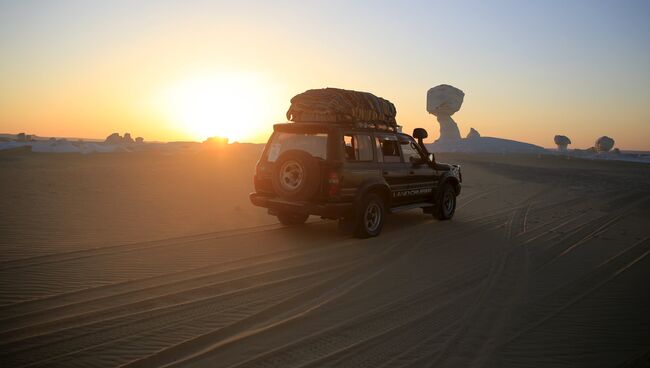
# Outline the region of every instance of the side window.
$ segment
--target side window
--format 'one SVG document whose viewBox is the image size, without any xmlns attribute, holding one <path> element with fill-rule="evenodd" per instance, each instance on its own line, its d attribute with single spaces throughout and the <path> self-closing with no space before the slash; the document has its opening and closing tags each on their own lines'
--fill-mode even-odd
<svg viewBox="0 0 650 368">
<path fill-rule="evenodd" d="M 396 136 L 378 136 L 378 143 L 380 155 L 382 158 L 383 162 L 390 163 L 397 163 L 401 162 L 401 158 L 400 154 L 399 145 Z"/>
<path fill-rule="evenodd" d="M 400 142 L 401 149 L 404 156 L 405 162 L 411 162 L 409 163 L 417 162 L 421 162 L 423 158 L 418 149 L 415 142 L 409 139 L 401 139 Z"/>
<path fill-rule="evenodd" d="M 369 135 L 359 134 L 354 135 L 350 134 L 344 135 L 344 139 L 345 157 L 347 161 L 373 161 L 374 156 L 373 153 L 372 139 Z"/>
</svg>

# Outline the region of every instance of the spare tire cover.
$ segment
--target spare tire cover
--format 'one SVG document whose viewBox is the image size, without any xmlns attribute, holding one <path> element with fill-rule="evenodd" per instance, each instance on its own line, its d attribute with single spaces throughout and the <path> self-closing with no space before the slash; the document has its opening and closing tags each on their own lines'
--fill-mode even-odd
<svg viewBox="0 0 650 368">
<path fill-rule="evenodd" d="M 320 172 L 317 160 L 307 152 L 298 150 L 290 150 L 281 154 L 275 162 L 272 177 L 272 181 L 273 187 L 277 195 L 283 198 L 294 200 L 304 200 L 311 199 L 318 191 L 320 187 Z"/>
</svg>

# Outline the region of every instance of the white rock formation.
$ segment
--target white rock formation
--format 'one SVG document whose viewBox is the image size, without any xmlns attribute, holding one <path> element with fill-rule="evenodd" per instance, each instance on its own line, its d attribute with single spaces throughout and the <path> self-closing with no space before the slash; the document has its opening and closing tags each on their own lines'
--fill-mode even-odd
<svg viewBox="0 0 650 368">
<path fill-rule="evenodd" d="M 440 138 L 433 143 L 428 145 L 431 152 L 455 152 L 478 153 L 532 153 L 537 154 L 545 152 L 544 148 L 531 144 L 504 139 L 491 137 L 482 137 L 479 132 L 472 128 L 465 139 L 461 138 L 457 123 L 450 117 L 461 108 L 464 97 L 464 92 L 459 89 L 452 86 L 443 84 L 430 89 L 427 93 L 427 111 L 436 116 L 440 126 Z"/>
<path fill-rule="evenodd" d="M 116 145 L 131 145 L 137 143 L 144 143 L 144 139 L 142 137 L 138 137 L 134 140 L 130 133 L 124 133 L 123 137 L 118 134 L 120 133 L 113 133 L 107 137 L 104 142 L 105 144 Z"/>
<path fill-rule="evenodd" d="M 615 140 L 607 136 L 603 136 L 603 137 L 598 138 L 595 143 L 594 147 L 597 152 L 607 152 L 611 150 L 614 146 Z"/>
<path fill-rule="evenodd" d="M 25 134 L 24 132 L 22 133 L 17 134 L 16 139 L 16 141 L 21 142 L 29 142 L 33 140 L 31 135 Z"/>
<path fill-rule="evenodd" d="M 470 128 L 470 130 L 466 137 L 467 139 L 480 138 L 481 136 L 479 132 L 473 128 Z"/>
<path fill-rule="evenodd" d="M 120 133 L 112 133 L 112 134 L 108 136 L 105 140 L 106 145 L 107 144 L 118 145 L 122 143 L 123 139 L 119 134 Z"/>
<path fill-rule="evenodd" d="M 516 153 L 537 154 L 546 153 L 545 149 L 537 145 L 505 139 L 492 137 L 478 137 L 470 139 L 462 139 L 455 141 L 449 141 L 443 142 L 437 141 L 432 144 L 426 145 L 430 152 L 451 152 L 474 153 L 497 153 L 501 154 Z"/>
<path fill-rule="evenodd" d="M 449 85 L 443 84 L 432 88 L 427 93 L 427 111 L 436 116 L 440 126 L 440 138 L 436 141 L 444 142 L 461 140 L 460 132 L 456 123 L 451 117 L 455 113 L 460 110 L 464 97 L 464 93 L 459 89 Z"/>
<path fill-rule="evenodd" d="M 124 133 L 123 142 L 123 144 L 133 144 L 134 142 L 133 137 L 132 139 L 131 134 L 127 132 L 128 133 Z"/>
<path fill-rule="evenodd" d="M 554 143 L 558 146 L 558 150 L 563 152 L 567 152 L 567 147 L 570 143 L 571 145 L 571 141 L 567 136 L 561 135 L 556 135 L 554 138 Z"/>
</svg>

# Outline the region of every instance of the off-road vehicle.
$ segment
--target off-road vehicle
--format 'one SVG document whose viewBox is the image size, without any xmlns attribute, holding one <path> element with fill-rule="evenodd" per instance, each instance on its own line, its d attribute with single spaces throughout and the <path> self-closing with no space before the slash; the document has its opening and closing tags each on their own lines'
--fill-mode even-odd
<svg viewBox="0 0 650 368">
<path fill-rule="evenodd" d="M 287 225 L 303 224 L 311 214 L 327 219 L 338 219 L 341 227 L 349 229 L 358 237 L 374 237 L 381 232 L 386 214 L 418 208 L 440 220 L 451 219 L 456 209 L 456 197 L 460 194 L 462 178 L 459 165 L 437 163 L 433 154 L 429 154 L 422 140 L 427 137 L 427 131 L 418 127 L 412 134 L 418 141 L 394 128 L 383 124 L 322 122 L 292 122 L 274 125 L 274 130 L 257 164 L 254 179 L 255 192 L 250 194 L 250 200 L 254 205 L 267 208 L 270 215 L 276 215 L 281 223 Z"/>
</svg>

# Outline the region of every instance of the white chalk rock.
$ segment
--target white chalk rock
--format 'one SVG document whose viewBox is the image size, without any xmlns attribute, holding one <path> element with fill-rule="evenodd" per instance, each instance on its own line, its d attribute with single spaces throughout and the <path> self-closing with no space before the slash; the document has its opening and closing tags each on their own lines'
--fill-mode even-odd
<svg viewBox="0 0 650 368">
<path fill-rule="evenodd" d="M 459 89 L 449 85 L 442 84 L 428 90 L 427 95 L 427 111 L 436 116 L 450 116 L 459 111 L 462 105 L 464 97 L 464 92 Z"/>
<path fill-rule="evenodd" d="M 427 92 L 427 111 L 436 116 L 440 126 L 440 134 L 439 141 L 452 141 L 461 139 L 460 132 L 456 123 L 450 116 L 456 113 L 461 108 L 464 97 L 464 92 L 459 89 L 452 86 L 443 84 L 432 88 Z"/>
<path fill-rule="evenodd" d="M 437 141 L 432 144 L 427 145 L 430 152 L 449 152 L 472 153 L 498 153 L 503 154 L 516 153 L 541 154 L 546 152 L 542 147 L 527 143 L 505 139 L 490 137 L 478 137 L 471 139 L 462 139 L 455 141 Z"/>
<path fill-rule="evenodd" d="M 477 138 L 481 137 L 480 133 L 476 130 L 474 128 L 470 128 L 470 130 L 466 137 L 468 139 Z"/>
<path fill-rule="evenodd" d="M 567 147 L 570 143 L 571 145 L 571 141 L 567 136 L 561 135 L 556 135 L 554 138 L 554 143 L 558 146 L 558 150 L 561 151 L 567 151 Z"/>
<path fill-rule="evenodd" d="M 614 146 L 615 140 L 607 136 L 603 136 L 603 137 L 598 138 L 595 143 L 594 147 L 597 152 L 607 152 L 611 150 Z"/>
<path fill-rule="evenodd" d="M 133 138 L 132 138 L 130 133 L 127 132 L 126 134 L 125 132 L 122 140 L 124 144 L 133 144 L 134 142 Z"/>
<path fill-rule="evenodd" d="M 105 140 L 105 143 L 108 144 L 117 145 L 122 143 L 123 142 L 123 138 L 118 134 L 120 133 L 112 133 L 112 134 L 108 136 Z"/>
</svg>

